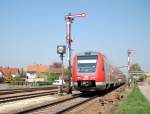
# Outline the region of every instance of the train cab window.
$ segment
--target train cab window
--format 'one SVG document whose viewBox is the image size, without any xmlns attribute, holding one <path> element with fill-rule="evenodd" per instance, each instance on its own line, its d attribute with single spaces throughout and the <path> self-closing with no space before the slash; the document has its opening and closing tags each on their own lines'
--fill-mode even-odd
<svg viewBox="0 0 150 114">
<path fill-rule="evenodd" d="M 97 59 L 97 55 L 93 55 L 89 56 L 79 56 L 77 57 L 78 61 L 78 72 L 81 73 L 92 73 L 96 71 Z"/>
</svg>

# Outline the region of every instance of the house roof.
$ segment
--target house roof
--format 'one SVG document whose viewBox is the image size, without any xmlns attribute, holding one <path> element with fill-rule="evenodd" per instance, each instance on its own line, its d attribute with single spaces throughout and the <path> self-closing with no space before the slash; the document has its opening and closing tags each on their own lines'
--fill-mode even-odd
<svg viewBox="0 0 150 114">
<path fill-rule="evenodd" d="M 19 70 L 19 68 L 15 68 L 7 67 L 0 67 L 0 72 L 1 72 L 5 75 L 9 75 L 7 74 L 13 75 L 14 73 L 14 75 L 18 74 Z"/>
<path fill-rule="evenodd" d="M 50 65 L 36 64 L 31 64 L 27 66 L 27 72 L 38 73 L 50 72 L 51 73 L 61 73 L 61 66 L 59 65 Z"/>
<path fill-rule="evenodd" d="M 50 71 L 49 70 L 49 65 L 37 64 L 31 64 L 27 66 L 27 72 L 36 72 L 41 73 Z"/>
</svg>

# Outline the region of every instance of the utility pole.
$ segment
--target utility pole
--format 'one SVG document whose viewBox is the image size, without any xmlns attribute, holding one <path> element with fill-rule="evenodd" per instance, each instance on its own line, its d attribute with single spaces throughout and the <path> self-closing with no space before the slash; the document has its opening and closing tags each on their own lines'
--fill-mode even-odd
<svg viewBox="0 0 150 114">
<path fill-rule="evenodd" d="M 69 13 L 69 14 L 65 16 L 66 24 L 66 36 L 67 50 L 67 54 L 68 68 L 68 73 L 69 77 L 68 75 L 69 80 L 67 81 L 69 81 L 68 86 L 68 94 L 71 94 L 72 93 L 71 84 L 71 74 L 72 76 L 71 69 L 71 45 L 72 41 L 71 36 L 71 25 L 73 22 L 74 18 L 81 17 L 85 17 L 85 13 L 75 14 L 76 15 L 71 15 L 71 13 Z"/>
<path fill-rule="evenodd" d="M 128 86 L 130 86 L 132 79 L 131 81 L 130 73 L 130 69 L 131 57 L 131 53 L 136 50 L 128 49 L 127 53 L 128 55 L 128 73 L 127 80 Z"/>
</svg>

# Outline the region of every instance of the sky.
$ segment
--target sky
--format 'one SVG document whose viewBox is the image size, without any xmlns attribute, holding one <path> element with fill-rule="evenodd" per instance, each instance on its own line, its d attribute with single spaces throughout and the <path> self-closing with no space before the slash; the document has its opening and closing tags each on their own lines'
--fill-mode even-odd
<svg viewBox="0 0 150 114">
<path fill-rule="evenodd" d="M 72 46 L 72 55 L 79 52 L 88 51 L 96 51 L 101 52 L 117 67 L 127 65 L 127 50 L 130 49 L 137 50 L 131 53 L 131 64 L 136 63 L 140 64 L 143 70 L 150 73 L 150 0 L 0 0 L 0 66 L 25 67 L 29 64 L 51 64 L 55 62 L 61 62 L 56 50 L 57 45 L 66 44 L 65 37 L 66 39 L 66 22 L 64 16 L 71 12 L 73 14 L 82 13 L 82 12 L 86 13 L 86 17 L 82 18 L 76 18 L 72 24 L 72 37 L 73 41 Z M 64 60 L 66 65 L 66 54 Z"/>
</svg>

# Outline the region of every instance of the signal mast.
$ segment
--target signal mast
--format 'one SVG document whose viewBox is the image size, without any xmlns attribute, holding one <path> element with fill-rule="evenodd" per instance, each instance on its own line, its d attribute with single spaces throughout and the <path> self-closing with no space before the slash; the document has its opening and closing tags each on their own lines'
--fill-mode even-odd
<svg viewBox="0 0 150 114">
<path fill-rule="evenodd" d="M 87 16 L 84 14 L 86 13 L 74 14 L 76 15 L 71 15 L 71 13 L 69 13 L 69 14 L 65 16 L 66 24 L 66 36 L 67 50 L 67 54 L 68 68 L 69 81 L 68 88 L 68 93 L 72 93 L 71 86 L 71 41 L 72 43 L 71 34 L 71 25 L 73 22 L 74 18 L 83 17 Z"/>
<path fill-rule="evenodd" d="M 131 57 L 131 53 L 137 50 L 128 49 L 127 53 L 128 55 L 128 75 L 127 79 L 128 85 L 132 82 L 129 82 L 129 78 L 131 78 L 130 75 L 130 69 Z"/>
</svg>

